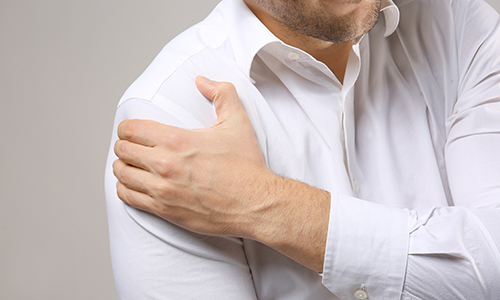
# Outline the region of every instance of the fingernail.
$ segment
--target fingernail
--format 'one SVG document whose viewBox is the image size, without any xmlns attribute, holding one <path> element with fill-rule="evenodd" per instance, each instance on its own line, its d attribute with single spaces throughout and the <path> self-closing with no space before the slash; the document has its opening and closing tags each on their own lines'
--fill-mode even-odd
<svg viewBox="0 0 500 300">
<path fill-rule="evenodd" d="M 205 82 L 210 82 L 212 81 L 207 78 L 203 76 L 199 75 L 197 76 L 197 80 Z"/>
</svg>

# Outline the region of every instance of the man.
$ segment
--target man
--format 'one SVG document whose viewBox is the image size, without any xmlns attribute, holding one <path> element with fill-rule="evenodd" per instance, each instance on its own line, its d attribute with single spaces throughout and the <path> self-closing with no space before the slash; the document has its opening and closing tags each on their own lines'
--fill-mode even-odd
<svg viewBox="0 0 500 300">
<path fill-rule="evenodd" d="M 207 19 L 174 39 L 124 95 L 118 108 L 107 171 L 107 193 L 113 266 L 121 299 L 495 299 L 500 297 L 500 121 L 500 31 L 498 14 L 480 0 L 327 1 L 323 0 L 224 0 Z"/>
</svg>

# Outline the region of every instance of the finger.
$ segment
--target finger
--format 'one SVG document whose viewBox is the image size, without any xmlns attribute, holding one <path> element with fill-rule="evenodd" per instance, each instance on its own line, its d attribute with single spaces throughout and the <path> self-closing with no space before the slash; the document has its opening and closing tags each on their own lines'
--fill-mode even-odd
<svg viewBox="0 0 500 300">
<path fill-rule="evenodd" d="M 208 99 L 214 103 L 218 118 L 217 119 L 216 125 L 221 123 L 232 115 L 239 118 L 242 113 L 246 116 L 235 88 L 233 84 L 226 82 L 220 82 L 212 81 L 202 76 L 198 76 L 196 79 L 196 84 L 199 91 Z"/>
<path fill-rule="evenodd" d="M 117 130 L 118 136 L 121 140 L 126 140 L 146 146 L 152 147 L 156 145 L 156 141 L 155 137 L 160 134 L 157 133 L 159 125 L 158 123 L 153 121 L 148 120 L 128 119 L 130 120 L 125 120 L 120 123 Z"/>
<path fill-rule="evenodd" d="M 117 186 L 117 194 L 120 199 L 126 204 L 135 208 L 151 212 L 153 211 L 154 203 L 154 199 L 147 194 L 133 190 L 128 188 L 124 185 L 118 181 Z"/>
<path fill-rule="evenodd" d="M 130 142 L 126 140 L 117 140 L 114 146 L 114 151 L 118 158 L 124 162 L 128 164 L 148 171 L 152 171 L 152 160 L 154 149 L 150 147 Z"/>
<path fill-rule="evenodd" d="M 153 175 L 149 172 L 135 167 L 127 164 L 120 159 L 113 162 L 113 172 L 115 176 L 121 184 L 130 189 L 146 194 L 150 194 L 150 189 L 148 188 L 153 180 Z"/>
<path fill-rule="evenodd" d="M 178 128 L 150 120 L 130 119 L 121 122 L 118 127 L 117 132 L 120 139 L 128 141 L 146 146 L 153 147 L 165 142 L 169 142 L 173 137 L 177 137 L 183 129 Z"/>
</svg>

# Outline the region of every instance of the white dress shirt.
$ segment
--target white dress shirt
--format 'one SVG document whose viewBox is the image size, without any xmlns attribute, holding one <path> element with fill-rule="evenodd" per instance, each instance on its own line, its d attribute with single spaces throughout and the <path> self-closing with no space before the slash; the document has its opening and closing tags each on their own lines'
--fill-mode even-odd
<svg viewBox="0 0 500 300">
<path fill-rule="evenodd" d="M 207 19 L 180 35 L 167 45 L 149 67 L 126 92 L 118 106 L 112 143 L 116 141 L 116 127 L 123 119 L 134 118 L 150 119 L 188 129 L 213 126 L 216 116 L 212 104 L 197 91 L 194 80 L 197 75 L 233 83 L 251 120 L 268 167 L 277 174 L 296 179 L 332 192 L 331 209 L 323 275 L 319 275 L 261 244 L 250 240 L 204 236 L 188 232 L 157 217 L 127 206 L 118 199 L 111 164 L 116 159 L 111 145 L 106 173 L 106 189 L 113 267 L 120 299 L 319 299 L 500 299 L 500 17 L 482 0 L 417 0 L 383 1 L 383 13 L 373 30 L 352 46 L 343 85 L 325 65 L 304 52 L 281 42 L 255 17 L 242 0 L 223 0 Z"/>
</svg>

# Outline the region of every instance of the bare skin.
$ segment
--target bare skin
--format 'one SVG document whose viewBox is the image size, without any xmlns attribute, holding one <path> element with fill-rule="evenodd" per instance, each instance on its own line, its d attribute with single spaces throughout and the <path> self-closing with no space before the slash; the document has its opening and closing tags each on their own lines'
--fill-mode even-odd
<svg viewBox="0 0 500 300">
<path fill-rule="evenodd" d="M 178 225 L 202 234 L 242 237 L 260 241 L 317 272 L 322 270 L 329 215 L 330 193 L 300 182 L 279 176 L 270 171 L 266 166 L 249 119 L 244 111 L 234 88 L 231 84 L 208 81 L 198 78 L 196 82 L 200 91 L 215 104 L 218 117 L 216 124 L 210 128 L 199 130 L 184 130 L 151 121 L 137 120 L 128 120 L 121 123 L 118 129 L 119 140 L 115 145 L 115 152 L 120 159 L 114 162 L 114 172 L 119 181 L 117 186 L 118 196 L 129 205 L 155 214 Z M 318 243 L 310 243 L 311 238 Z"/>
<path fill-rule="evenodd" d="M 119 158 L 114 164 L 114 172 L 119 181 L 117 187 L 118 196 L 127 204 L 152 213 L 180 226 L 202 234 L 248 238 L 263 243 L 314 271 L 322 272 L 329 218 L 330 200 L 329 192 L 274 174 L 266 166 L 250 122 L 239 101 L 236 91 L 231 84 L 214 82 L 197 77 L 196 84 L 201 93 L 214 102 L 218 118 L 215 125 L 207 129 L 185 130 L 146 120 L 127 120 L 121 123 L 118 129 L 119 140 L 115 143 L 115 152 Z M 346 1 L 306 0 L 246 0 L 247 4 L 268 28 L 277 36 L 289 44 L 304 50 L 326 64 L 339 79 L 343 80 L 352 40 L 368 30 L 356 25 L 358 19 L 367 19 L 376 0 Z M 353 34 L 345 34 L 349 39 L 341 42 L 319 39 L 295 30 L 293 24 L 285 23 L 275 11 L 288 3 L 310 7 L 312 16 L 323 10 L 338 8 L 334 13 L 340 15 L 340 20 L 353 20 Z M 270 10 L 269 4 L 277 6 Z"/>
<path fill-rule="evenodd" d="M 328 66 L 342 83 L 353 40 L 361 36 L 372 28 L 378 18 L 380 10 L 380 0 L 245 0 L 248 6 L 267 28 L 275 35 L 286 43 L 303 50 Z"/>
</svg>

